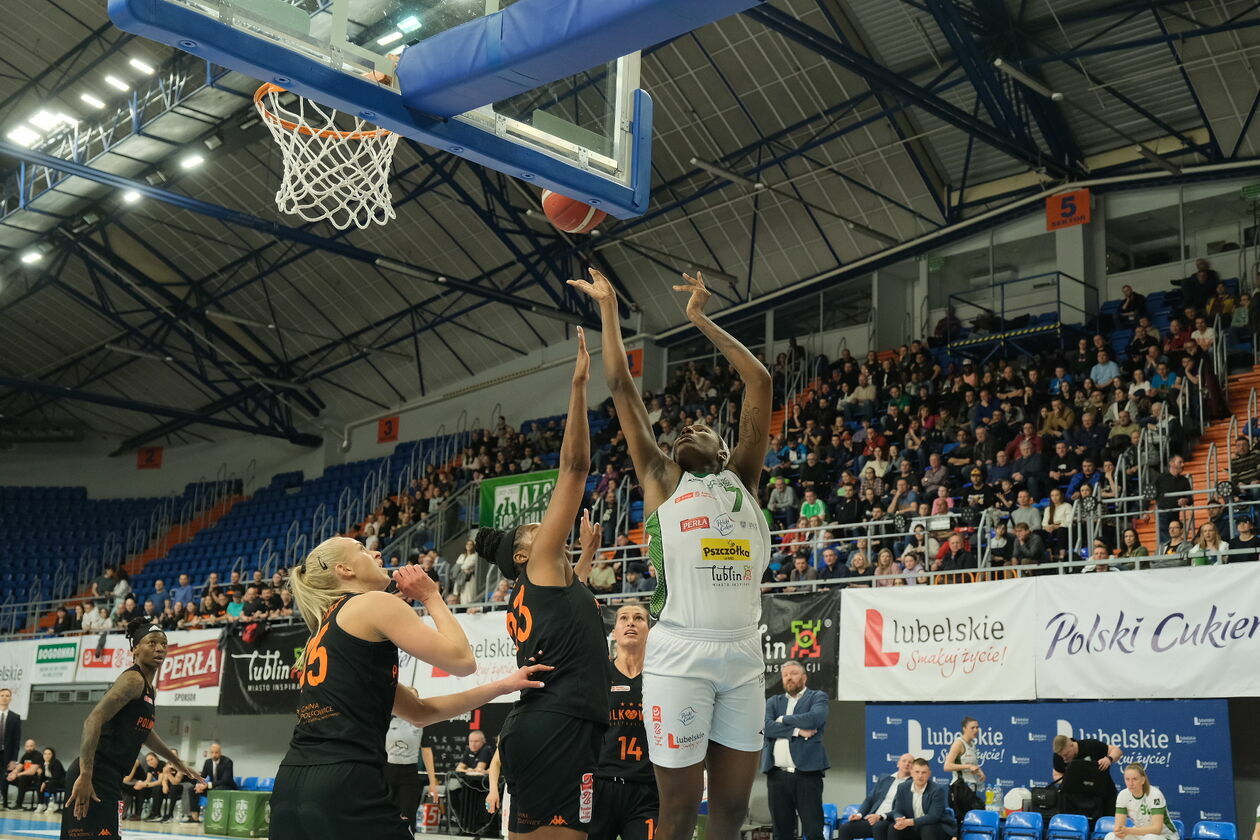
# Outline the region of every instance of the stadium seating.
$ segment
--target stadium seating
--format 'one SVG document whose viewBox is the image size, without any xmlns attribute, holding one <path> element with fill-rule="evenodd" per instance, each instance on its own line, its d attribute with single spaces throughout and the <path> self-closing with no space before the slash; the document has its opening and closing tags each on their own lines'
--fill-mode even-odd
<svg viewBox="0 0 1260 840">
<path fill-rule="evenodd" d="M 1047 829 L 1046 840 L 1086 840 L 1090 832 L 1089 821 L 1085 816 L 1074 814 L 1056 814 L 1051 818 Z"/>
<path fill-rule="evenodd" d="M 823 804 L 824 838 L 830 840 L 837 836 L 840 823 L 840 813 L 838 808 L 835 804 L 829 803 Z"/>
<path fill-rule="evenodd" d="M 1191 836 L 1192 840 L 1237 840 L 1237 827 L 1232 823 L 1213 821 L 1199 821 L 1195 825 Z"/>
<path fill-rule="evenodd" d="M 999 830 L 1000 818 L 996 811 L 980 810 L 970 810 L 965 814 L 960 831 L 960 840 L 997 840 Z"/>
<path fill-rule="evenodd" d="M 847 822 L 852 815 L 856 814 L 860 814 L 860 805 L 856 804 L 849 804 L 851 805 L 846 805 L 842 812 L 841 817 L 842 822 Z"/>
<path fill-rule="evenodd" d="M 1043 814 L 1032 811 L 1019 811 L 1008 814 L 1002 833 L 1002 840 L 1011 840 L 1015 838 L 1022 840 L 1040 840 L 1043 827 Z"/>
</svg>

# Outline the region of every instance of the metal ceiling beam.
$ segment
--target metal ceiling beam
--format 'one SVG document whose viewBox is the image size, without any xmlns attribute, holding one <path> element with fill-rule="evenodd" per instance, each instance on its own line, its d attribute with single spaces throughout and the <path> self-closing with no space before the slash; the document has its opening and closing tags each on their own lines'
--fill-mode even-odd
<svg viewBox="0 0 1260 840">
<path fill-rule="evenodd" d="M 174 418 L 185 421 L 190 424 L 201 424 L 258 435 L 283 439 L 298 445 L 313 447 L 322 445 L 322 438 L 314 435 L 260 425 L 254 425 L 218 418 L 204 411 L 192 411 L 72 388 L 0 374 L 0 386 L 19 391 L 52 395 L 62 399 L 92 403 L 118 409 Z M 124 445 L 120 450 L 131 448 Z"/>
<path fill-rule="evenodd" d="M 597 320 L 459 279 L 298 228 L 293 228 L 246 213 L 166 190 L 82 164 L 21 147 L 7 140 L 0 140 L 0 152 L 19 160 L 63 172 L 123 190 L 132 190 L 165 203 L 224 222 L 310 247 L 383 269 L 399 273 L 547 317 L 597 328 Z"/>
<path fill-rule="evenodd" d="M 136 37 L 117 29 L 109 20 L 55 59 L 35 78 L 23 85 L 0 102 L 0 115 L 7 115 L 8 111 L 29 94 L 36 93 L 41 96 L 50 97 L 59 95 L 68 87 L 81 79 L 97 67 L 102 62 Z M 103 41 L 111 31 L 119 36 L 93 60 L 70 75 L 70 70 L 76 61 L 96 42 Z M 42 90 L 49 77 L 64 65 L 66 69 L 49 90 Z"/>
<path fill-rule="evenodd" d="M 1073 62 L 1083 58 L 1117 52 L 1186 41 L 1218 34 L 1260 26 L 1260 16 L 1250 18 L 1242 18 L 1234 19 L 1222 24 L 1175 32 L 1109 44 L 1070 50 L 1045 56 L 1031 57 L 1023 61 L 1027 65 L 1031 65 L 1055 62 Z"/>
<path fill-rule="evenodd" d="M 866 80 L 871 85 L 894 93 L 944 122 L 965 133 L 974 134 L 978 140 L 1035 170 L 1045 170 L 1056 177 L 1069 178 L 1073 173 L 1069 168 L 983 122 L 913 82 L 904 75 L 877 64 L 857 52 L 794 18 L 789 14 L 764 3 L 742 13 L 746 16 L 834 62 Z"/>
</svg>

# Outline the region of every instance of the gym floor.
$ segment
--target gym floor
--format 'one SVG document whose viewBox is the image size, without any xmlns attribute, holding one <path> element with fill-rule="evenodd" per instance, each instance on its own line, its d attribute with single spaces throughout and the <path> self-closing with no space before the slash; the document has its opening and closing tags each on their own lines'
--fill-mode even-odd
<svg viewBox="0 0 1260 840">
<path fill-rule="evenodd" d="M 33 838 L 58 838 L 60 834 L 60 815 L 29 813 L 20 817 L 10 816 L 14 812 L 2 812 L 0 816 L 0 840 L 29 840 Z M 124 840 L 166 840 L 171 837 L 188 836 L 211 838 L 218 840 L 237 840 L 223 835 L 203 833 L 201 824 L 157 824 L 123 820 L 121 833 Z M 446 835 L 433 835 L 420 834 L 416 836 L 436 840 L 467 840 L 467 838 L 451 838 Z"/>
</svg>

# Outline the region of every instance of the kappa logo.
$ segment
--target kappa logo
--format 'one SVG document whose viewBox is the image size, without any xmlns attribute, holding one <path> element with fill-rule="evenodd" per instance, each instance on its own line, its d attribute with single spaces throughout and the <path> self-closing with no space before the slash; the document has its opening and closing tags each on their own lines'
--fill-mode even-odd
<svg viewBox="0 0 1260 840">
<path fill-rule="evenodd" d="M 683 726 L 690 726 L 695 719 L 697 714 L 693 707 L 689 706 L 684 708 L 680 714 L 679 719 Z"/>
<path fill-rule="evenodd" d="M 729 514 L 723 513 L 714 520 L 713 527 L 720 535 L 727 536 L 734 531 L 736 523 L 732 520 Z"/>
<path fill-rule="evenodd" d="M 699 516 L 680 521 L 680 530 L 685 533 L 690 531 L 710 528 L 710 519 L 706 516 Z"/>
<path fill-rule="evenodd" d="M 563 817 L 559 815 L 554 815 L 550 822 L 551 825 L 565 826 L 567 823 Z"/>
</svg>

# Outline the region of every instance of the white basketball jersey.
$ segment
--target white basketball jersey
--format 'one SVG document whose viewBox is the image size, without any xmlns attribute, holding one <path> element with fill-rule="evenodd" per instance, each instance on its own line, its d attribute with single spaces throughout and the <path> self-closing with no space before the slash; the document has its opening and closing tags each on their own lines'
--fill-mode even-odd
<svg viewBox="0 0 1260 840">
<path fill-rule="evenodd" d="M 649 557 L 657 580 L 650 606 L 651 615 L 684 635 L 688 629 L 738 633 L 757 631 L 761 613 L 760 583 L 769 561 L 771 543 L 767 522 L 754 494 L 748 492 L 735 472 L 727 470 L 717 474 L 684 473 L 672 495 L 645 522 Z"/>
</svg>

